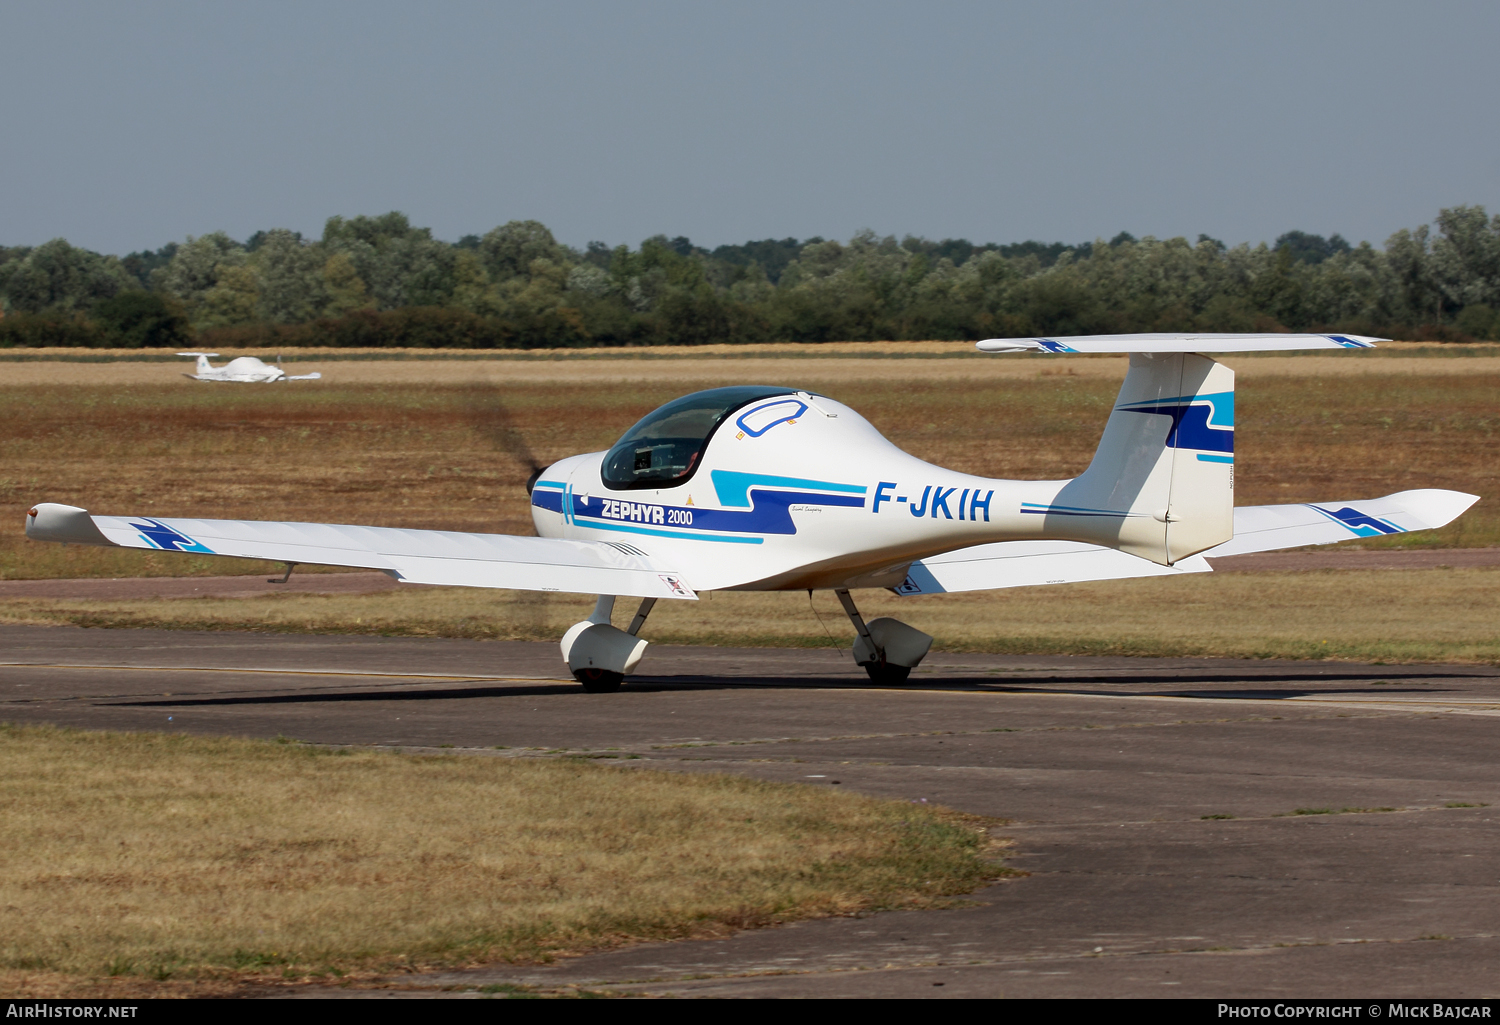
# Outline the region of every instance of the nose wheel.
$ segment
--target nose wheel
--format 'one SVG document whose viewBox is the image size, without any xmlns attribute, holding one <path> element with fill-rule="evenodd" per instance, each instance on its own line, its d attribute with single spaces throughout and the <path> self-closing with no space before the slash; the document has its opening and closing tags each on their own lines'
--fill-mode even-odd
<svg viewBox="0 0 1500 1025">
<path fill-rule="evenodd" d="M 620 689 L 624 676 L 633 671 L 648 645 L 636 636 L 656 601 L 653 597 L 644 599 L 628 630 L 618 630 L 610 622 L 615 602 L 615 596 L 600 596 L 589 619 L 575 624 L 564 634 L 560 645 L 563 657 L 572 675 L 588 693 L 613 693 Z"/>
<path fill-rule="evenodd" d="M 911 672 L 912 667 L 883 663 L 866 663 L 864 667 L 871 680 L 878 685 L 898 685 L 906 682 Z"/>
</svg>

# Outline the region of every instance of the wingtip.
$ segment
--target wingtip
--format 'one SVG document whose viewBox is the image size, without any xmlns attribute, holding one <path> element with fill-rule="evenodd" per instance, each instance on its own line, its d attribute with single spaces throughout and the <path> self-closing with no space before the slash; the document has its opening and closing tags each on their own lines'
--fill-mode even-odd
<svg viewBox="0 0 1500 1025">
<path fill-rule="evenodd" d="M 975 343 L 975 347 L 981 351 L 989 353 L 1010 353 L 1040 351 L 1044 351 L 1040 343 L 1032 339 L 1004 339 L 996 338 L 983 340 Z"/>
<path fill-rule="evenodd" d="M 57 503 L 39 503 L 28 510 L 25 525 L 26 536 L 33 540 L 105 546 L 114 546 L 102 533 L 86 509 Z"/>
<path fill-rule="evenodd" d="M 1480 500 L 1480 496 L 1446 489 L 1414 489 L 1389 495 L 1379 501 L 1396 503 L 1421 525 L 1405 528 L 1409 531 L 1436 529 L 1447 525 L 1464 513 Z"/>
<path fill-rule="evenodd" d="M 1424 489 L 1410 493 L 1415 497 L 1416 512 L 1431 524 L 1430 529 L 1445 526 L 1467 511 L 1480 500 L 1480 496 L 1463 492 L 1439 489 Z"/>
</svg>

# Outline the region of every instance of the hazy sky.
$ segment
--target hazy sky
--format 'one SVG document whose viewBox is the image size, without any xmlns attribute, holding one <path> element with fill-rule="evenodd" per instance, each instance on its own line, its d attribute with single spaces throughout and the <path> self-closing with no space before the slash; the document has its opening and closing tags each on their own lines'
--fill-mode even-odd
<svg viewBox="0 0 1500 1025">
<path fill-rule="evenodd" d="M 0 244 L 35 244 L 56 236 L 118 254 L 222 228 L 239 239 L 260 228 L 287 227 L 317 236 L 326 217 L 400 210 L 449 241 L 513 219 L 541 219 L 567 244 L 637 242 L 651 234 L 686 235 L 702 246 L 787 235 L 845 238 L 860 229 L 987 241 L 1084 240 L 1120 232 L 1261 242 L 1292 228 L 1380 243 L 1395 229 L 1431 221 L 1441 206 L 1478 203 L 1500 212 L 1500 110 L 1495 76 L 1500 7 L 1494 0 L 1227 2 L 819 2 L 370 2 L 0 2 Z"/>
</svg>

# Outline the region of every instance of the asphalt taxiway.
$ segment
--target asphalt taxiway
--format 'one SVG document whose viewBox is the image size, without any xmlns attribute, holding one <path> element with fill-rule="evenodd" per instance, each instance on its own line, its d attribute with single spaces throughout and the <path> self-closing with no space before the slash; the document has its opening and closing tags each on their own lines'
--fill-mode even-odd
<svg viewBox="0 0 1500 1025">
<path fill-rule="evenodd" d="M 97 729 L 170 730 L 472 752 L 490 757 L 591 755 L 621 766 L 725 772 L 940 804 L 1008 820 L 995 834 L 1013 841 L 1007 863 L 1028 873 L 977 893 L 967 908 L 809 922 L 710 941 L 642 945 L 538 966 L 502 966 L 396 980 L 368 995 L 459 994 L 493 982 L 712 996 L 942 996 L 1483 997 L 1500 992 L 1500 771 L 1500 669 L 1480 666 L 1390 666 L 1270 661 L 932 655 L 905 688 L 873 688 L 840 651 L 653 647 L 640 676 L 615 695 L 589 695 L 562 678 L 554 644 L 0 626 L 0 719 Z"/>
</svg>

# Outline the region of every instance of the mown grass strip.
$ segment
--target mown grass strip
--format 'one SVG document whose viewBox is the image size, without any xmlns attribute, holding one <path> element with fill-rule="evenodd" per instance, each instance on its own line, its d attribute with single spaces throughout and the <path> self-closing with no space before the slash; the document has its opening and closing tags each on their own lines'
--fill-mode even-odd
<svg viewBox="0 0 1500 1025">
<path fill-rule="evenodd" d="M 885 592 L 861 592 L 860 604 L 867 617 L 892 616 L 935 635 L 938 650 L 1008 654 L 1317 659 L 1394 663 L 1425 662 L 1500 664 L 1500 630 L 1492 611 L 1500 602 L 1500 568 L 1213 574 L 900 598 Z M 581 596 L 446 588 L 386 591 L 367 595 L 284 594 L 245 598 L 203 598 L 105 602 L 56 599 L 0 600 L 0 622 L 107 627 L 134 627 L 555 641 L 569 625 L 586 617 L 593 603 Z M 653 643 L 766 647 L 832 648 L 804 593 L 724 593 L 657 605 L 643 633 Z M 840 623 L 843 615 L 830 593 L 813 596 L 825 622 Z M 650 653 L 640 672 L 651 673 Z"/>
<path fill-rule="evenodd" d="M 37 996 L 37 979 L 115 979 L 224 981 L 334 977 L 497 960 L 542 960 L 564 952 L 645 940 L 708 935 L 789 920 L 894 907 L 934 907 L 1005 872 L 986 856 L 985 820 L 838 791 L 730 777 L 618 769 L 579 759 L 523 759 L 429 756 L 178 735 L 92 733 L 44 727 L 0 728 L 4 828 L 0 841 L 0 989 Z"/>
</svg>

